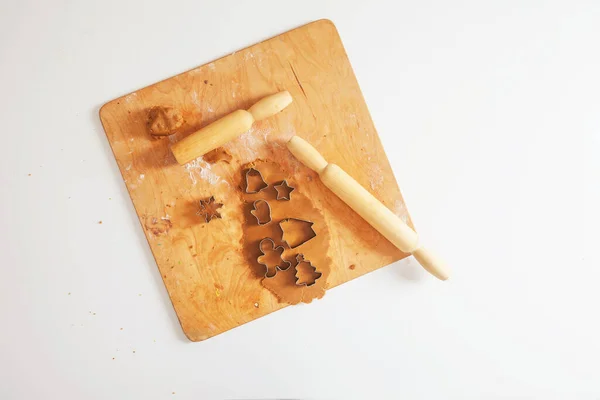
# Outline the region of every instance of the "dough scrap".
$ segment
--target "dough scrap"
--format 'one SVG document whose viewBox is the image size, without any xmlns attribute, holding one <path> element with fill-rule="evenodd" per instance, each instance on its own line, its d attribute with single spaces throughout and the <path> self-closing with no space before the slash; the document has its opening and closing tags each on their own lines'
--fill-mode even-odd
<svg viewBox="0 0 600 400">
<path fill-rule="evenodd" d="M 179 110 L 172 107 L 164 106 L 154 106 L 148 112 L 148 119 L 147 123 L 148 131 L 151 135 L 158 136 L 167 136 L 176 133 L 178 129 L 182 126 L 184 121 L 181 113 Z"/>
</svg>

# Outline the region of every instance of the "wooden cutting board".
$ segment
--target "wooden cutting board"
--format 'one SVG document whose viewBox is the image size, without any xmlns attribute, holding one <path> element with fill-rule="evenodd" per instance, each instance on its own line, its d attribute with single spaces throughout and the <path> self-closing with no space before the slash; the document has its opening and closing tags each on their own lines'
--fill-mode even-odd
<svg viewBox="0 0 600 400">
<path fill-rule="evenodd" d="M 144 231 L 185 334 L 192 341 L 203 340 L 287 306 L 261 285 L 242 254 L 243 229 L 243 202 L 237 184 L 242 166 L 259 158 L 282 163 L 294 163 L 293 158 L 282 143 L 294 134 L 309 140 L 329 161 L 339 165 L 399 216 L 411 224 L 406 208 L 336 28 L 330 20 L 319 20 L 107 103 L 100 110 L 101 120 Z M 407 256 L 394 247 L 321 184 L 315 173 L 295 163 L 292 180 L 323 214 L 330 236 L 328 253 L 333 263 L 327 283 L 331 288 Z M 199 128 L 237 109 L 246 109 L 259 98 L 287 89 L 295 101 L 280 114 L 258 123 L 247 133 L 224 146 L 223 150 L 230 154 L 231 160 L 212 164 L 201 158 L 184 166 L 177 164 L 169 149 L 170 144 Z M 155 139 L 147 133 L 147 113 L 152 106 L 172 106 L 182 111 L 185 121 L 181 132 L 166 138 Z M 222 203 L 221 218 L 205 223 L 197 214 L 199 200 L 214 196 Z"/>
</svg>

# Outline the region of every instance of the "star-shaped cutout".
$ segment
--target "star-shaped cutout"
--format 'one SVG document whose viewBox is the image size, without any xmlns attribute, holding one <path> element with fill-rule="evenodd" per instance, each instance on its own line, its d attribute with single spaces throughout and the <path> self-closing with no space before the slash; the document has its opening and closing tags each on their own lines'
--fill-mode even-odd
<svg viewBox="0 0 600 400">
<path fill-rule="evenodd" d="M 210 222 L 213 218 L 221 218 L 221 214 L 217 211 L 224 205 L 221 203 L 216 203 L 213 195 L 208 199 L 200 200 L 200 208 L 197 214 L 203 216 L 206 223 Z"/>
<path fill-rule="evenodd" d="M 290 200 L 291 196 L 291 193 L 296 189 L 293 187 L 289 186 L 286 180 L 284 180 L 279 184 L 274 186 L 277 192 L 277 196 L 276 199 L 279 200 Z"/>
</svg>

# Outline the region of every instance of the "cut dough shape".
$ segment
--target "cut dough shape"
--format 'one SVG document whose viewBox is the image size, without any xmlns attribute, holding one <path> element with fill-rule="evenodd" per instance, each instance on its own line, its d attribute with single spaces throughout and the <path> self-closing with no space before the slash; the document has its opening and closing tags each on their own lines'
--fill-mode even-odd
<svg viewBox="0 0 600 400">
<path fill-rule="evenodd" d="M 245 174 L 246 179 L 245 188 L 245 193 L 252 194 L 257 193 L 267 188 L 268 186 L 267 182 L 264 179 L 261 173 L 258 169 L 253 168 L 249 168 Z"/>
<path fill-rule="evenodd" d="M 214 218 L 221 218 L 220 212 L 218 210 L 224 205 L 221 203 L 216 203 L 214 196 L 212 196 L 205 200 L 200 200 L 200 209 L 197 214 L 201 215 L 204 219 L 207 224 Z"/>
<path fill-rule="evenodd" d="M 313 222 L 303 220 L 295 218 L 286 218 L 279 223 L 280 226 L 283 233 L 282 240 L 285 242 L 293 249 L 302 245 L 317 236 L 312 227 L 313 226 Z"/>
<path fill-rule="evenodd" d="M 286 180 L 284 180 L 279 184 L 274 186 L 275 190 L 276 188 L 277 195 L 276 199 L 279 200 L 285 200 L 289 201 L 291 198 L 291 194 L 295 189 L 294 187 L 290 186 L 289 185 Z"/>
<path fill-rule="evenodd" d="M 272 221 L 271 214 L 271 209 L 268 202 L 264 200 L 260 199 L 253 202 L 253 210 L 251 210 L 251 213 L 257 220 L 258 225 L 264 225 Z"/>
<path fill-rule="evenodd" d="M 303 254 L 298 254 L 296 258 L 297 262 L 296 269 L 296 285 L 303 285 L 309 287 L 315 284 L 318 279 L 322 276 L 322 273 L 317 271 L 315 265 L 314 267 L 309 260 L 305 260 Z"/>
<path fill-rule="evenodd" d="M 267 238 L 261 241 L 259 245 L 260 249 L 262 255 L 257 259 L 258 263 L 265 266 L 265 278 L 273 278 L 277 273 L 277 271 L 285 271 L 290 268 L 291 264 L 290 262 L 282 259 L 282 255 L 285 249 L 281 246 L 275 246 L 274 240 Z"/>
</svg>

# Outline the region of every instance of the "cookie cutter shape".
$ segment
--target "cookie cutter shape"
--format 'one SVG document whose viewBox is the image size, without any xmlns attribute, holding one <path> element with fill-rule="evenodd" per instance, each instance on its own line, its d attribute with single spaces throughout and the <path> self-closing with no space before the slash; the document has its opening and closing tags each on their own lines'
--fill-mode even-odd
<svg viewBox="0 0 600 400">
<path fill-rule="evenodd" d="M 291 249 L 298 247 L 317 236 L 316 232 L 312 229 L 313 222 L 294 218 L 287 218 L 280 221 L 279 225 L 282 231 L 282 240 L 288 244 Z"/>
<path fill-rule="evenodd" d="M 244 189 L 246 193 L 251 194 L 257 193 L 263 190 L 269 186 L 262 176 L 259 170 L 254 168 L 250 168 L 246 171 L 245 176 L 246 181 L 245 184 L 245 189 Z"/>
<path fill-rule="evenodd" d="M 322 276 L 321 272 L 316 271 L 316 267 L 312 265 L 312 264 L 309 260 L 305 260 L 303 254 L 298 254 L 296 257 L 297 264 L 295 268 L 296 268 L 295 281 L 296 285 L 309 287 L 315 284 L 318 279 Z"/>
<path fill-rule="evenodd" d="M 222 218 L 218 210 L 224 205 L 221 203 L 216 203 L 213 195 L 209 198 L 204 200 L 200 200 L 200 208 L 196 214 L 203 216 L 206 223 L 210 222 L 213 218 Z"/>
<path fill-rule="evenodd" d="M 265 225 L 272 221 L 271 208 L 268 202 L 262 199 L 259 199 L 253 202 L 253 208 L 250 212 L 257 220 L 259 226 Z"/>
<path fill-rule="evenodd" d="M 276 199 L 279 200 L 288 200 L 288 202 L 291 198 L 291 194 L 295 189 L 294 187 L 290 186 L 287 182 L 287 180 L 283 180 L 280 184 L 273 186 L 276 190 L 277 194 Z"/>
<path fill-rule="evenodd" d="M 259 243 L 259 249 L 262 255 L 257 258 L 257 262 L 261 265 L 265 266 L 265 271 L 264 278 L 271 278 L 275 276 L 278 271 L 285 271 L 291 267 L 291 262 L 285 260 L 281 257 L 284 251 L 284 246 L 275 246 L 274 241 L 270 238 L 264 238 Z"/>
</svg>

